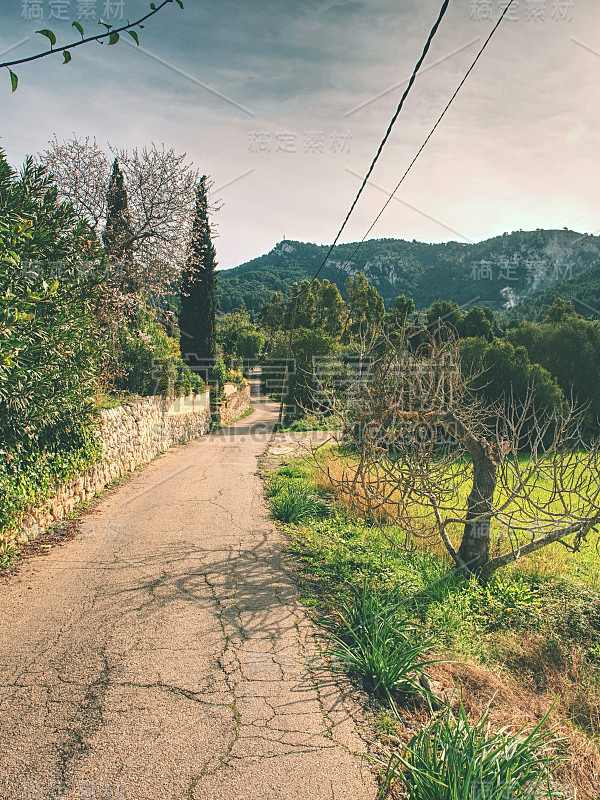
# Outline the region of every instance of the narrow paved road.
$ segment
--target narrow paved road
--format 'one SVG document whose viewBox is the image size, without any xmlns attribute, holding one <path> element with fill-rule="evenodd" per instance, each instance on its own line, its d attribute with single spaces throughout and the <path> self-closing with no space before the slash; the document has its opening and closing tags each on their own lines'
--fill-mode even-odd
<svg viewBox="0 0 600 800">
<path fill-rule="evenodd" d="M 0 587 L 0 798 L 67 798 L 74 800 L 220 800 L 373 800 L 376 790 L 368 769 L 357 754 L 362 745 L 342 694 L 320 664 L 314 640 L 282 558 L 282 539 L 268 518 L 257 473 L 258 459 L 267 447 L 276 413 L 274 404 L 262 400 L 253 415 L 231 427 L 168 452 L 104 497 L 84 519 L 84 534 L 24 564 L 9 584 Z"/>
</svg>

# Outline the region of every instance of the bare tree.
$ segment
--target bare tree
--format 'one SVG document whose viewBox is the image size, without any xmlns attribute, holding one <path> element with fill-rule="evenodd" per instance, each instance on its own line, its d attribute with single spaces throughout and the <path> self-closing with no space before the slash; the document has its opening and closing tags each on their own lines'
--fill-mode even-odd
<svg viewBox="0 0 600 800">
<path fill-rule="evenodd" d="M 439 537 L 459 569 L 487 580 L 497 569 L 557 541 L 574 552 L 585 546 L 600 523 L 600 459 L 598 442 L 586 442 L 581 434 L 582 412 L 569 405 L 549 411 L 536 409 L 536 387 L 532 384 L 522 400 L 509 396 L 492 407 L 486 407 L 471 389 L 477 376 L 463 374 L 458 344 L 448 332 L 441 336 L 422 329 L 416 336 L 405 331 L 367 349 L 339 375 L 332 375 L 330 364 L 322 374 L 314 370 L 321 386 L 316 400 L 341 423 L 344 447 L 337 451 L 337 463 L 324 466 L 333 487 L 364 514 L 392 519 L 411 537 Z"/>
<path fill-rule="evenodd" d="M 111 162 L 116 158 L 123 173 L 130 218 L 130 234 L 122 247 L 132 253 L 132 265 L 128 267 L 129 277 L 157 302 L 174 289 L 188 254 L 198 177 L 198 172 L 192 165 L 185 162 L 185 154 L 177 155 L 174 150 L 154 145 L 129 151 L 109 146 L 110 155 L 101 148 L 94 139 L 74 137 L 61 143 L 54 137 L 47 150 L 40 154 L 40 160 L 54 176 L 61 198 L 71 202 L 79 216 L 86 219 L 99 235 L 107 223 L 107 195 L 111 173 Z M 209 210 L 215 211 L 218 206 L 212 205 Z"/>
</svg>

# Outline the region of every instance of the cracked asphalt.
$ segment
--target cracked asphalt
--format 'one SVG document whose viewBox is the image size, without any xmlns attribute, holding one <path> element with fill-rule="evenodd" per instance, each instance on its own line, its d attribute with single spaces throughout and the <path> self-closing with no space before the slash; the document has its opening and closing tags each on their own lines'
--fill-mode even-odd
<svg viewBox="0 0 600 800">
<path fill-rule="evenodd" d="M 83 518 L 82 535 L 25 563 L 0 592 L 0 798 L 119 800 L 374 800 L 376 788 L 356 726 L 356 707 L 325 667 L 283 554 L 284 541 L 269 519 L 257 466 L 268 445 L 278 408 L 260 397 L 253 415 L 230 427 L 169 451 L 109 493 Z"/>
</svg>

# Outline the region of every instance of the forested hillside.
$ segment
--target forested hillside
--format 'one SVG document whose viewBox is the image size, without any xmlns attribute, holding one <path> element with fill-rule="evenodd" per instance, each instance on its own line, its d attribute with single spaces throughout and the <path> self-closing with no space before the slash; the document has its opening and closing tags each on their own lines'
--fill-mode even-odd
<svg viewBox="0 0 600 800">
<path fill-rule="evenodd" d="M 536 230 L 507 233 L 479 243 L 467 244 L 456 242 L 433 244 L 397 239 L 370 240 L 365 242 L 354 257 L 355 243 L 338 246 L 320 276 L 336 283 L 345 298 L 344 280 L 362 270 L 383 297 L 387 307 L 391 307 L 397 296 L 403 294 L 414 299 L 417 309 L 427 307 L 436 299 L 452 300 L 462 305 L 474 302 L 498 309 L 513 307 L 537 292 L 579 275 L 600 259 L 600 237 L 564 230 Z M 230 270 L 220 272 L 218 296 L 222 312 L 226 313 L 243 305 L 252 313 L 257 313 L 277 290 L 286 296 L 292 283 L 312 276 L 327 252 L 327 246 L 283 240 L 271 252 Z"/>
<path fill-rule="evenodd" d="M 563 280 L 549 287 L 539 290 L 515 307 L 509 316 L 517 318 L 524 318 L 534 321 L 541 321 L 557 298 L 561 298 L 572 302 L 577 312 L 584 317 L 597 316 L 600 305 L 600 263 L 599 261 L 571 278 Z"/>
</svg>

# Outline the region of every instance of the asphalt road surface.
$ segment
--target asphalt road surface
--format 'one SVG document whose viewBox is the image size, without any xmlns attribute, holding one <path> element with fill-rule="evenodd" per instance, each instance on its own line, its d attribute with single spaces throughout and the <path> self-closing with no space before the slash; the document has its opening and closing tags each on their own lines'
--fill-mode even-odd
<svg viewBox="0 0 600 800">
<path fill-rule="evenodd" d="M 261 399 L 252 415 L 233 426 L 169 451 L 102 498 L 84 518 L 81 535 L 26 562 L 0 591 L 0 798 L 108 800 L 373 800 L 377 792 L 372 776 L 360 753 L 364 748 L 343 693 L 325 669 L 282 553 L 284 542 L 269 519 L 257 471 L 259 459 L 269 444 L 277 406 Z"/>
</svg>

